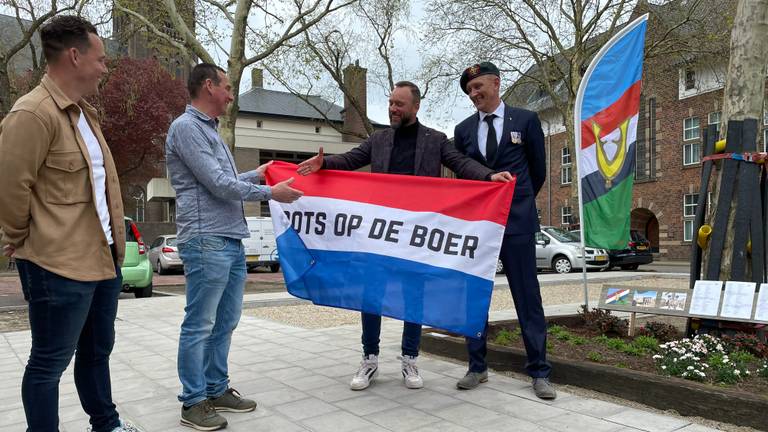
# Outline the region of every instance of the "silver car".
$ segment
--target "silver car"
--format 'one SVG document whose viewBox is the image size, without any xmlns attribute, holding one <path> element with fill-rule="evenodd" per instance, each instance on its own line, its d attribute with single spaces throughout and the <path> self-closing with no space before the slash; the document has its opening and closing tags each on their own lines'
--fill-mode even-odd
<svg viewBox="0 0 768 432">
<path fill-rule="evenodd" d="M 586 264 L 587 269 L 606 269 L 609 265 L 609 258 L 607 250 L 589 247 L 585 247 L 585 257 L 581 255 L 580 239 L 576 234 L 556 227 L 542 226 L 540 231 L 535 234 L 537 269 L 551 269 L 558 273 L 568 273 L 577 268 L 581 269 Z M 497 272 L 502 272 L 504 268 L 500 260 L 497 266 Z"/>
<path fill-rule="evenodd" d="M 162 235 L 154 240 L 150 247 L 149 254 L 149 259 L 154 271 L 157 271 L 159 275 L 167 274 L 169 270 L 179 270 L 183 269 L 183 265 L 181 259 L 179 258 L 175 235 Z"/>
</svg>

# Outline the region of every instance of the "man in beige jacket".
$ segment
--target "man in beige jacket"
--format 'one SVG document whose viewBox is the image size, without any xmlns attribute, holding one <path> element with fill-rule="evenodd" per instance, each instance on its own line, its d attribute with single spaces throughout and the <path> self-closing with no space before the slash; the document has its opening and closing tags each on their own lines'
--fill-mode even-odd
<svg viewBox="0 0 768 432">
<path fill-rule="evenodd" d="M 76 350 L 74 372 L 75 382 L 83 409 L 89 415 L 93 431 L 138 431 L 135 427 L 120 420 L 111 396 L 109 361 L 114 342 L 114 323 L 122 280 L 119 267 L 122 262 L 125 245 L 125 228 L 120 189 L 114 162 L 100 130 L 95 111 L 83 98 L 97 91 L 100 79 L 106 72 L 104 46 L 92 24 L 75 16 L 58 16 L 41 28 L 40 38 L 49 68 L 40 85 L 18 100 L 0 126 L 0 184 L 4 185 L 0 199 L 0 226 L 3 232 L 4 254 L 16 258 L 24 296 L 28 302 L 32 345 L 22 384 L 22 397 L 29 431 L 58 431 L 58 389 L 60 378 Z"/>
</svg>

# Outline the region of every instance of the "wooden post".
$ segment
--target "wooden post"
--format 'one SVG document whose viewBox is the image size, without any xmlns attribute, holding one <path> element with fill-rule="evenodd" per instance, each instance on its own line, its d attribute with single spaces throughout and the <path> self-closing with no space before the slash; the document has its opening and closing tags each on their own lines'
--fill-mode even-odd
<svg viewBox="0 0 768 432">
<path fill-rule="evenodd" d="M 629 321 L 628 332 L 628 336 L 630 337 L 634 337 L 635 335 L 636 316 L 636 312 L 631 312 Z"/>
</svg>

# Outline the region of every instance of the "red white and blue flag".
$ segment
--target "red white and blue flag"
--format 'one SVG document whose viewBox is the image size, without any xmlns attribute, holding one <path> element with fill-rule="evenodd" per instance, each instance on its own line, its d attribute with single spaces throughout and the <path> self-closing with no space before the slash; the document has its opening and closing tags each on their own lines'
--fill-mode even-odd
<svg viewBox="0 0 768 432">
<path fill-rule="evenodd" d="M 303 191 L 305 196 L 290 204 L 269 201 L 280 261 L 289 293 L 321 305 L 357 310 L 444 329 L 472 337 L 479 337 L 487 320 L 497 262 L 515 183 L 501 183 L 343 171 L 323 170 L 306 177 L 296 175 L 296 165 L 276 161 L 269 168 L 266 176 L 269 185 L 294 177 L 293 187 Z"/>
<path fill-rule="evenodd" d="M 583 78 L 577 94 L 574 115 L 579 181 L 582 236 L 585 244 L 595 247 L 611 249 L 624 249 L 629 241 L 631 204 L 635 162 L 635 151 L 639 112 L 645 36 L 648 16 L 644 15 L 626 26 L 605 44 L 592 61 Z"/>
</svg>

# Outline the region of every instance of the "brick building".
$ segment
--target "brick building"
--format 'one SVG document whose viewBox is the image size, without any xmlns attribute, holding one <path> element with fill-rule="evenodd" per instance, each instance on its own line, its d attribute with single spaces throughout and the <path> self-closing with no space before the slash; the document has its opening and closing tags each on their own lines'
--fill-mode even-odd
<svg viewBox="0 0 768 432">
<path fill-rule="evenodd" d="M 635 177 L 631 216 L 631 229 L 636 230 L 648 238 L 658 258 L 689 260 L 693 231 L 693 222 L 700 184 L 702 149 L 702 130 L 712 123 L 719 126 L 728 59 L 722 58 L 710 61 L 673 61 L 667 57 L 647 60 L 644 65 L 640 111 L 637 135 Z M 573 136 L 567 136 L 562 118 L 545 95 L 534 86 L 518 86 L 514 84 L 504 97 L 508 103 L 538 112 L 542 121 L 547 155 L 548 177 L 536 200 L 542 224 L 572 228 L 578 227 L 579 214 L 576 182 L 578 178 L 574 162 L 576 155 L 571 153 Z M 758 150 L 764 151 L 768 145 L 768 113 L 764 110 L 758 140 Z"/>
</svg>

